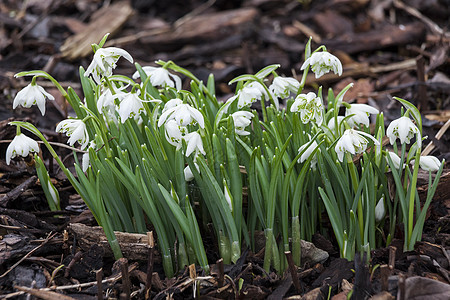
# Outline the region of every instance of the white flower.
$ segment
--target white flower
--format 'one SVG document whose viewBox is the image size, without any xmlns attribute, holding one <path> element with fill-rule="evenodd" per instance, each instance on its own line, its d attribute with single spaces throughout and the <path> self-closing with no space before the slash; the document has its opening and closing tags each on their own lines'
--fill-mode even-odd
<svg viewBox="0 0 450 300">
<path fill-rule="evenodd" d="M 84 76 L 88 77 L 91 73 L 96 84 L 101 82 L 100 75 L 108 77 L 112 75 L 112 70 L 116 68 L 116 63 L 119 59 L 122 56 L 130 62 L 133 63 L 133 59 L 130 54 L 126 51 L 122 49 L 114 47 L 110 47 L 106 48 L 101 48 L 96 51 L 94 55 L 93 59 L 91 63 L 88 67 L 84 75 Z"/>
<path fill-rule="evenodd" d="M 294 78 L 290 77 L 283 77 L 277 76 L 279 77 L 275 77 L 272 83 L 269 87 L 270 92 L 275 96 L 281 98 L 286 98 L 289 96 L 290 92 L 297 93 L 297 92 L 300 87 L 300 82 Z"/>
<path fill-rule="evenodd" d="M 375 208 L 375 218 L 376 222 L 380 222 L 384 217 L 386 212 L 385 207 L 384 201 L 384 197 L 382 197 L 378 202 Z"/>
<path fill-rule="evenodd" d="M 442 163 L 437 157 L 433 156 L 420 156 L 419 165 L 423 170 L 433 172 L 439 170 L 440 167 Z M 411 160 L 410 162 L 413 166 L 415 164 L 415 160 Z"/>
<path fill-rule="evenodd" d="M 98 98 L 97 103 L 97 107 L 98 110 L 101 115 L 104 111 L 111 112 L 115 111 L 116 106 L 115 103 L 115 99 L 122 99 L 126 94 L 120 91 L 116 91 L 114 95 L 109 88 L 105 88 Z"/>
<path fill-rule="evenodd" d="M 118 108 L 118 112 L 121 120 L 122 125 L 128 118 L 136 117 L 139 116 L 142 111 L 144 111 L 144 107 L 143 106 L 142 101 L 139 97 L 139 92 L 135 93 L 131 93 L 123 94 L 123 98 L 120 103 Z"/>
<path fill-rule="evenodd" d="M 343 162 L 344 153 L 351 153 L 352 155 L 361 153 L 365 151 L 369 142 L 367 138 L 372 139 L 375 145 L 380 145 L 378 141 L 372 136 L 364 132 L 356 130 L 351 129 L 347 129 L 342 136 L 338 141 L 335 147 L 335 150 L 338 156 L 339 161 Z"/>
<path fill-rule="evenodd" d="M 172 119 L 165 123 L 165 130 L 166 140 L 172 145 L 178 148 L 179 150 L 182 146 L 182 140 L 184 137 L 188 132 L 187 127 L 178 125 L 176 121 Z"/>
<path fill-rule="evenodd" d="M 45 113 L 45 100 L 46 96 L 49 100 L 54 100 L 53 96 L 44 90 L 44 88 L 36 84 L 31 83 L 17 93 L 16 97 L 14 98 L 13 105 L 13 110 L 19 105 L 29 109 L 33 105 L 37 105 L 42 115 L 46 114 Z"/>
<path fill-rule="evenodd" d="M 259 82 L 253 81 L 239 90 L 237 94 L 229 99 L 226 103 L 230 103 L 237 99 L 238 99 L 238 103 L 237 105 L 238 109 L 242 109 L 243 107 L 247 107 L 258 100 L 261 100 L 264 96 L 267 100 L 268 96 L 267 92 L 265 89 Z"/>
<path fill-rule="evenodd" d="M 82 171 L 85 172 L 87 172 L 86 171 L 90 165 L 90 163 L 89 152 L 87 152 L 82 155 Z M 93 148 L 93 150 L 96 146 L 96 145 L 94 141 L 90 141 L 89 148 Z M 88 148 L 87 150 L 89 150 Z"/>
<path fill-rule="evenodd" d="M 331 131 L 334 131 L 335 129 L 335 119 L 333 118 L 331 118 L 328 123 L 327 126 Z M 344 118 L 344 116 L 337 116 L 337 123 L 339 128 L 341 125 L 341 123 Z"/>
<path fill-rule="evenodd" d="M 323 104 L 321 98 L 316 96 L 316 94 L 312 92 L 307 93 L 309 94 L 299 94 L 290 108 L 291 112 L 300 112 L 301 121 L 305 124 L 309 122 L 314 119 L 318 126 L 322 125 L 323 119 Z"/>
<path fill-rule="evenodd" d="M 8 166 L 10 164 L 10 160 L 18 155 L 23 156 L 21 157 L 26 157 L 28 156 L 30 152 L 34 152 L 38 153 L 39 151 L 38 143 L 34 140 L 21 133 L 21 134 L 15 136 L 14 138 L 8 147 L 6 153 L 6 162 Z"/>
<path fill-rule="evenodd" d="M 315 78 L 319 78 L 331 70 L 336 74 L 341 75 L 343 70 L 342 65 L 339 59 L 335 56 L 327 52 L 315 52 L 305 61 L 301 67 L 301 70 L 304 70 L 309 64 L 312 70 L 315 74 Z"/>
<path fill-rule="evenodd" d="M 164 108 L 163 112 L 160 117 L 158 123 L 158 127 L 159 127 L 169 120 L 174 119 L 178 125 L 182 126 L 186 126 L 192 124 L 198 123 L 199 127 L 204 128 L 204 120 L 203 116 L 200 111 L 195 108 L 191 107 L 189 104 L 179 103 L 180 99 L 175 99 L 178 101 L 173 102 L 169 101 L 165 104 L 170 108 Z"/>
<path fill-rule="evenodd" d="M 183 101 L 181 99 L 175 98 L 176 99 L 172 99 L 165 103 L 165 105 L 162 111 L 162 113 L 181 104 L 183 104 Z"/>
<path fill-rule="evenodd" d="M 184 170 L 184 176 L 186 181 L 190 181 L 194 179 L 194 176 L 189 166 L 186 166 Z M 197 163 L 194 162 L 194 164 L 198 172 L 200 172 L 199 168 L 197 164 Z"/>
<path fill-rule="evenodd" d="M 175 87 L 179 91 L 182 87 L 182 83 L 180 77 L 172 74 L 166 69 L 160 67 L 144 66 L 142 68 L 146 75 L 150 77 L 150 82 L 152 86 L 171 87 Z M 140 77 L 138 70 L 133 74 L 132 79 L 136 79 Z"/>
<path fill-rule="evenodd" d="M 248 135 L 251 133 L 246 131 L 245 132 L 245 127 L 249 126 L 254 115 L 253 113 L 246 111 L 237 111 L 231 115 L 233 119 L 234 123 L 235 129 L 236 134 L 241 135 Z"/>
<path fill-rule="evenodd" d="M 196 156 L 200 153 L 204 155 L 206 155 L 205 151 L 204 150 L 202 141 L 201 137 L 199 133 L 195 131 L 196 132 L 192 132 L 185 135 L 184 138 L 187 143 L 187 147 L 185 155 L 188 157 L 195 151 L 194 156 Z"/>
<path fill-rule="evenodd" d="M 345 116 L 353 115 L 353 116 L 347 119 L 347 124 L 348 123 L 350 127 L 354 127 L 360 124 L 364 124 L 367 128 L 369 125 L 369 118 L 370 114 L 378 114 L 379 110 L 371 106 L 364 104 L 353 104 L 349 106 L 351 107 L 346 109 Z"/>
<path fill-rule="evenodd" d="M 413 138 L 415 134 L 419 133 L 419 130 L 409 117 L 401 117 L 391 122 L 386 131 L 386 134 L 389 138 L 392 145 L 398 137 L 402 145 L 405 143 L 409 144 L 412 137 Z"/>
<path fill-rule="evenodd" d="M 306 148 L 306 149 L 299 159 L 298 160 L 299 163 L 302 163 L 308 159 L 312 153 L 318 146 L 317 142 L 314 140 L 309 147 L 307 147 L 309 143 L 309 142 L 301 146 L 298 150 L 299 154 L 300 153 Z M 315 167 L 317 163 L 317 158 L 315 154 L 311 161 L 311 168 L 315 169 Z"/>
<path fill-rule="evenodd" d="M 86 128 L 86 124 L 82 120 L 76 119 L 67 119 L 62 121 L 57 125 L 56 130 L 57 132 L 66 133 L 66 135 L 70 137 L 68 141 L 69 145 L 73 146 L 74 143 L 78 141 L 81 145 L 81 149 L 84 149 L 87 145 L 89 141 L 89 136 Z"/>
<path fill-rule="evenodd" d="M 50 180 L 47 183 L 47 185 L 50 195 L 52 198 L 52 199 L 56 205 L 59 205 L 60 199 L 59 194 L 56 188 L 52 183 Z"/>
<path fill-rule="evenodd" d="M 400 169 L 401 159 L 396 153 L 388 151 L 387 153 L 390 157 L 393 163 L 393 165 L 395 169 Z M 386 160 L 389 165 L 389 161 L 387 156 L 386 155 Z M 405 164 L 403 164 L 402 167 L 402 169 L 405 168 Z"/>
</svg>

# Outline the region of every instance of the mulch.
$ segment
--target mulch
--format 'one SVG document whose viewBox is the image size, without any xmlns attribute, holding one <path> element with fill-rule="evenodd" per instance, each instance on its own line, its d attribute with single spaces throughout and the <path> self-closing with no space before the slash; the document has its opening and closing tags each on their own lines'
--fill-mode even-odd
<svg viewBox="0 0 450 300">
<path fill-rule="evenodd" d="M 391 246 L 372 251 L 370 266 L 365 265 L 359 257 L 352 262 L 340 258 L 336 243 L 318 234 L 313 238 L 314 245 L 331 255 L 327 262 L 301 266 L 286 274 L 267 273 L 262 267 L 262 254 L 246 251 L 235 265 L 223 265 L 212 245 L 207 250 L 212 272 L 207 276 L 194 266 L 185 267 L 173 278 L 164 278 L 157 249 L 141 243 L 135 254 L 115 262 L 108 252 L 105 240 L 94 233 L 96 224 L 92 215 L 57 167 L 44 153 L 49 171 L 62 198 L 62 211 L 51 213 L 32 167 L 19 160 L 7 166 L 4 158 L 8 142 L 15 136 L 15 129 L 7 125 L 10 120 L 27 120 L 36 125 L 50 141 L 65 143 L 64 138 L 54 132 L 56 124 L 69 113 L 61 96 L 48 104 L 46 117 L 42 117 L 36 108 L 11 110 L 14 96 L 27 82 L 12 76 L 19 71 L 41 69 L 53 75 L 64 87 L 71 86 L 81 96 L 77 66 L 87 67 L 92 57 L 90 44 L 99 41 L 107 31 L 111 33 L 107 45 L 125 48 L 140 65 L 152 65 L 157 59 L 172 60 L 205 81 L 212 72 L 217 82 L 217 98 L 225 100 L 235 91 L 227 82 L 239 74 L 256 72 L 268 64 L 281 63 L 280 72 L 287 76 L 298 76 L 303 59 L 304 46 L 311 35 L 314 47 L 323 44 L 344 63 L 343 77 L 328 74 L 320 78 L 308 77 L 306 90 L 319 88 L 340 90 L 352 81 L 356 84 L 345 96 L 345 101 L 370 104 L 383 111 L 387 124 L 399 116 L 399 104 L 392 100 L 392 95 L 407 99 L 419 107 L 422 114 L 424 135 L 428 136 L 426 151 L 440 159 L 450 160 L 450 57 L 449 5 L 447 0 L 425 1 L 346 0 L 300 1 L 276 0 L 145 1 L 63 0 L 21 1 L 5 0 L 0 3 L 0 179 L 0 298 L 24 298 L 29 295 L 44 299 L 55 299 L 144 298 L 148 287 L 150 298 L 257 299 L 345 299 L 348 292 L 353 289 L 353 299 L 450 299 L 450 171 L 447 164 L 425 223 L 423 239 L 412 252 L 403 252 L 401 227 Z M 124 244 L 135 250 L 142 236 L 126 235 Z M 134 71 L 132 65 L 120 62 L 117 72 L 131 75 Z M 419 195 L 426 194 L 426 178 L 418 184 Z M 63 150 L 64 160 L 69 166 L 72 154 Z M 58 92 L 50 85 L 43 86 L 55 96 Z"/>
</svg>

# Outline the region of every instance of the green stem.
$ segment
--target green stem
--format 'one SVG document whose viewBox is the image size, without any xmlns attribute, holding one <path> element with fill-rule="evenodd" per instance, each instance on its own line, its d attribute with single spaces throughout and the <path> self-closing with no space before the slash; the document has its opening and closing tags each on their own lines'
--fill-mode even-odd
<svg viewBox="0 0 450 300">
<path fill-rule="evenodd" d="M 356 173 L 355 166 L 350 155 L 351 154 L 346 153 L 348 165 L 349 170 L 351 178 L 354 191 L 356 193 L 358 189 L 358 181 Z M 358 200 L 357 209 L 358 221 L 361 239 L 361 241 L 363 241 L 364 233 L 364 220 L 362 204 L 362 197 L 359 197 Z"/>
<path fill-rule="evenodd" d="M 408 228 L 406 240 L 407 244 L 407 249 L 405 250 L 413 250 L 414 244 L 415 243 L 411 243 L 411 238 L 413 229 L 414 217 L 414 210 L 415 194 L 418 174 L 419 168 L 419 163 L 420 159 L 421 149 L 419 146 L 415 156 L 415 161 L 413 175 L 410 185 L 410 193 L 408 217 Z"/>
</svg>

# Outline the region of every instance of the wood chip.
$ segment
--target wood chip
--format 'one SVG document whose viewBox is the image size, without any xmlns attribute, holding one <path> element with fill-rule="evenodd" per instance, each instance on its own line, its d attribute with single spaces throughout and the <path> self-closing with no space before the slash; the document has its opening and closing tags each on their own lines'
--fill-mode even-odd
<svg viewBox="0 0 450 300">
<path fill-rule="evenodd" d="M 99 42 L 106 33 L 115 34 L 128 19 L 132 15 L 133 11 L 128 1 L 121 1 L 103 8 L 96 13 L 97 18 L 92 17 L 91 22 L 79 33 L 68 38 L 61 47 L 62 57 L 71 60 L 73 60 L 84 57 L 90 54 L 92 50 L 91 44 Z"/>
</svg>

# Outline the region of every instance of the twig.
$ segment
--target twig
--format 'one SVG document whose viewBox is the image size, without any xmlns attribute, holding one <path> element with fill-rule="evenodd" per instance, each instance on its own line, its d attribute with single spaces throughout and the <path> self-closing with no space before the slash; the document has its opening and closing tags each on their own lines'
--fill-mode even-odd
<svg viewBox="0 0 450 300">
<path fill-rule="evenodd" d="M 22 286 L 14 286 L 14 288 L 20 291 L 24 292 L 42 299 L 53 300 L 58 300 L 56 299 L 63 300 L 72 300 L 76 299 L 66 295 L 65 295 L 51 291 L 49 291 L 38 289 L 30 288 Z"/>
<path fill-rule="evenodd" d="M 394 6 L 405 11 L 420 20 L 428 26 L 431 31 L 436 34 L 445 36 L 446 37 L 450 37 L 450 33 L 446 32 L 430 19 L 422 14 L 416 9 L 412 7 L 406 5 L 402 2 L 398 0 L 394 0 L 393 2 Z"/>
<path fill-rule="evenodd" d="M 393 270 L 395 266 L 395 256 L 397 248 L 396 247 L 391 245 L 390 247 L 389 245 L 389 262 L 388 264 L 390 269 Z"/>
<path fill-rule="evenodd" d="M 103 287 L 102 282 L 103 272 L 101 267 L 100 269 L 95 272 L 96 273 L 97 289 L 97 298 L 98 300 L 102 300 L 103 298 Z"/>
<path fill-rule="evenodd" d="M 218 267 L 219 276 L 218 277 L 218 286 L 219 288 L 223 286 L 224 282 L 224 269 L 223 258 L 219 258 L 221 259 L 217 260 L 216 264 Z"/>
<path fill-rule="evenodd" d="M 145 289 L 145 299 L 149 299 L 150 297 L 150 292 L 152 284 L 153 265 L 153 261 L 154 243 L 153 233 L 152 231 L 147 233 L 149 249 L 148 259 L 147 270 L 147 275 Z"/>
<path fill-rule="evenodd" d="M 128 269 L 128 260 L 125 258 L 120 258 L 119 261 L 121 269 L 122 276 L 123 292 L 125 295 L 124 299 L 130 300 L 131 289 L 130 285 L 131 286 Z"/>
<path fill-rule="evenodd" d="M 450 126 L 450 118 L 441 128 L 437 133 L 435 136 L 436 140 L 440 140 L 440 139 L 448 129 Z M 432 140 L 426 147 L 422 153 L 421 155 L 428 155 L 435 147 L 435 145 Z"/>
<path fill-rule="evenodd" d="M 57 234 L 57 232 L 55 233 L 50 233 L 48 237 L 39 245 L 33 249 L 29 252 L 17 262 L 10 268 L 4 273 L 0 276 L 0 278 L 3 278 L 5 276 L 22 262 L 27 258 L 31 256 L 33 253 L 43 246 Z"/>
<path fill-rule="evenodd" d="M 297 292 L 299 294 L 303 293 L 303 290 L 300 284 L 297 272 L 297 268 L 295 265 L 293 260 L 291 251 L 286 251 L 284 252 L 287 259 L 288 264 L 290 273 L 291 275 L 292 281 Z"/>
</svg>

